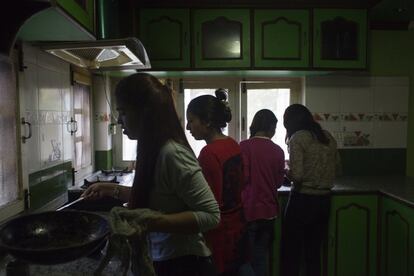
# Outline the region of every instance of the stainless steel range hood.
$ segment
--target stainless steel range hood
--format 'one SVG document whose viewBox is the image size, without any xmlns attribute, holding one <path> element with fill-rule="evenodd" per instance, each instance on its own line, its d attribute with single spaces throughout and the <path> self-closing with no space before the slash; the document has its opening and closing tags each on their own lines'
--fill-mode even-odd
<svg viewBox="0 0 414 276">
<path fill-rule="evenodd" d="M 151 68 L 147 53 L 142 43 L 137 38 L 129 37 L 131 38 L 107 40 L 64 42 L 40 42 L 34 44 L 43 50 L 52 54 L 72 64 L 86 68 L 92 71 L 113 71 L 133 69 L 138 70 L 147 69 Z"/>
</svg>

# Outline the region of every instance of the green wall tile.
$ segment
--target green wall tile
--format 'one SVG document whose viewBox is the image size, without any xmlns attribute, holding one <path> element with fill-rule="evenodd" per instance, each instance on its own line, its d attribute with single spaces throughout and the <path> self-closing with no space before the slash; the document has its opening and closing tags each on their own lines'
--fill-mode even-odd
<svg viewBox="0 0 414 276">
<path fill-rule="evenodd" d="M 105 151 L 95 151 L 95 171 L 98 170 L 108 170 L 112 169 L 113 164 L 112 160 L 112 148 L 111 150 Z"/>
<path fill-rule="evenodd" d="M 384 175 L 391 174 L 404 175 L 406 166 L 406 149 L 402 148 L 397 149 L 341 149 L 339 150 L 341 158 L 343 171 L 343 175 Z"/>
</svg>

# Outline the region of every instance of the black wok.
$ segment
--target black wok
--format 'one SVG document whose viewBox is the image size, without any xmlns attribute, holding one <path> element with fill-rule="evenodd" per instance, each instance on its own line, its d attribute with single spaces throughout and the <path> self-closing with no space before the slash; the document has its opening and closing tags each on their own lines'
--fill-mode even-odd
<svg viewBox="0 0 414 276">
<path fill-rule="evenodd" d="M 107 220 L 99 215 L 91 213 L 79 211 L 53 211 L 35 214 L 25 215 L 11 220 L 1 227 L 0 232 L 0 247 L 16 258 L 31 263 L 48 265 L 68 262 L 88 255 L 104 243 L 109 232 L 109 226 Z"/>
</svg>

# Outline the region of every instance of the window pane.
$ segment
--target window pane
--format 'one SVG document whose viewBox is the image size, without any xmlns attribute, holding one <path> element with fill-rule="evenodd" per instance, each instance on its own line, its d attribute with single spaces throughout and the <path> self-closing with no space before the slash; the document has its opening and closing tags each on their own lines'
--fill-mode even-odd
<svg viewBox="0 0 414 276">
<path fill-rule="evenodd" d="M 137 145 L 137 141 L 135 140 L 130 140 L 126 135 L 122 134 L 122 160 L 125 161 L 135 161 L 136 159 Z"/>
<path fill-rule="evenodd" d="M 75 147 L 75 168 L 78 169 L 82 167 L 82 141 L 78 142 L 76 142 Z"/>
<path fill-rule="evenodd" d="M 283 149 L 285 154 L 285 158 L 288 159 L 287 146 L 285 142 L 286 131 L 283 125 L 283 116 L 285 109 L 289 106 L 290 98 L 290 89 L 247 89 L 247 128 L 251 125 L 255 113 L 261 109 L 268 109 L 272 111 L 277 116 L 278 121 L 276 129 L 276 135 L 271 139 Z M 250 133 L 247 135 L 250 136 Z"/>
<path fill-rule="evenodd" d="M 215 90 L 218 88 L 207 88 L 203 89 L 185 89 L 184 92 L 184 99 L 185 109 L 184 113 L 185 119 L 185 126 L 187 123 L 187 119 L 186 115 L 187 111 L 187 107 L 191 100 L 199 96 L 204 95 L 211 95 L 215 96 Z M 188 130 L 184 130 L 189 143 L 193 150 L 196 156 L 198 156 L 201 150 L 206 144 L 204 140 L 198 141 L 194 139 L 194 138 Z M 228 136 L 228 127 L 227 127 L 223 129 L 223 133 Z"/>
</svg>

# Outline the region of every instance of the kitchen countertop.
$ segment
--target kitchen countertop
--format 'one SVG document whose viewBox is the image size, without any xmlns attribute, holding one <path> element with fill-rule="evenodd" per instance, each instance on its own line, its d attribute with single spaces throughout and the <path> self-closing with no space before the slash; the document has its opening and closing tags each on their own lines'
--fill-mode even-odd
<svg viewBox="0 0 414 276">
<path fill-rule="evenodd" d="M 29 264 L 29 276 L 43 276 L 47 275 L 60 276 L 92 276 L 100 263 L 100 258 L 95 258 L 85 257 L 73 261 L 61 264 L 51 265 L 43 265 Z M 102 276 L 118 275 L 120 270 L 120 261 L 114 257 L 109 263 L 107 267 L 103 270 Z M 15 260 L 9 254 L 0 261 L 0 276 L 7 276 L 6 266 L 10 261 Z M 128 276 L 132 276 L 133 275 L 131 271 L 128 271 Z"/>
<path fill-rule="evenodd" d="M 378 193 L 390 197 L 408 205 L 414 208 L 414 178 L 412 178 L 400 175 L 385 175 L 383 176 L 349 176 L 341 177 L 335 180 L 332 193 L 335 195 L 348 194 L 371 194 Z M 281 194 L 285 194 L 290 191 L 290 187 L 283 186 L 277 191 Z"/>
</svg>

